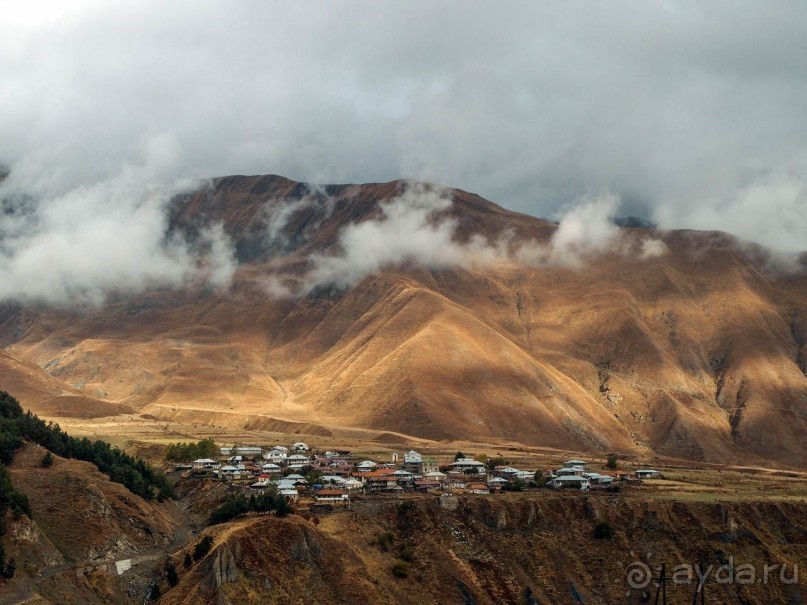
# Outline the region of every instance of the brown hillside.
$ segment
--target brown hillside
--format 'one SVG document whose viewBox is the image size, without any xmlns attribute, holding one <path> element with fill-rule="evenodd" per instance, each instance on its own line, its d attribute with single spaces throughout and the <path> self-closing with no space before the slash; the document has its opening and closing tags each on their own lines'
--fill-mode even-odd
<svg viewBox="0 0 807 605">
<path fill-rule="evenodd" d="M 0 602 L 74 603 L 99 604 L 141 603 L 155 566 L 160 564 L 165 553 L 185 543 L 187 518 L 175 502 L 158 503 L 145 501 L 117 483 L 113 483 L 91 463 L 55 457 L 52 467 L 42 468 L 40 464 L 46 449 L 27 443 L 15 456 L 13 463 L 9 468 L 14 486 L 29 498 L 32 514 L 32 519 L 8 520 L 8 529 L 3 539 L 6 556 L 17 560 L 17 572 L 12 580 L 0 585 Z M 126 576 L 117 577 L 114 562 L 132 558 L 140 565 Z"/>
<path fill-rule="evenodd" d="M 701 564 L 704 571 L 732 561 L 735 567 L 753 565 L 761 581 L 765 564 L 788 564 L 785 580 L 793 579 L 794 568 L 807 553 L 799 538 L 806 530 L 802 503 L 735 504 L 679 503 L 624 498 L 543 494 L 531 497 L 463 498 L 450 497 L 402 503 L 371 503 L 367 509 L 324 516 L 318 527 L 297 517 L 251 517 L 205 531 L 214 538 L 213 551 L 181 576 L 179 584 L 165 593 L 160 602 L 169 605 L 257 603 L 274 604 L 386 603 L 393 604 L 474 603 L 481 605 L 505 603 L 564 604 L 652 603 L 656 587 L 630 588 L 625 577 L 634 562 L 648 565 L 656 576 L 663 562 L 671 575 L 676 566 Z M 785 604 L 802 602 L 806 595 L 804 581 L 783 583 L 778 566 L 767 583 L 707 584 L 707 603 Z M 690 603 L 697 583 L 668 586 L 669 603 Z M 612 539 L 593 538 L 596 523 L 608 522 L 615 532 Z M 408 577 L 396 578 L 391 569 L 403 557 L 407 559 Z M 173 557 L 178 563 L 183 557 L 182 551 Z"/>
<path fill-rule="evenodd" d="M 203 226 L 220 220 L 235 241 L 241 264 L 231 291 L 152 292 L 87 311 L 5 309 L 0 338 L 11 355 L 45 369 L 48 375 L 89 397 L 125 405 L 158 418 L 224 422 L 284 423 L 326 432 L 329 426 L 369 428 L 431 439 L 507 440 L 579 451 L 655 452 L 699 460 L 807 466 L 803 445 L 807 435 L 807 379 L 804 374 L 807 337 L 807 280 L 803 274 L 779 275 L 727 235 L 685 232 L 653 233 L 668 246 L 666 255 L 644 260 L 634 254 L 608 253 L 577 267 L 525 266 L 511 261 L 479 268 L 430 269 L 423 267 L 389 268 L 345 291 L 321 288 L 302 298 L 273 299 L 263 285 L 280 260 L 300 274 L 308 253 L 334 250 L 341 227 L 378 215 L 378 204 L 402 192 L 404 183 L 310 187 L 278 177 L 226 177 L 174 202 L 171 228 L 192 237 Z M 556 226 L 506 210 L 466 192 L 452 191 L 454 205 L 445 211 L 457 219 L 459 239 L 508 233 L 518 242 L 528 238 L 547 242 Z M 267 238 L 266 232 L 279 207 L 286 208 L 282 238 Z M 622 230 L 626 248 L 634 249 L 647 230 Z M 21 395 L 24 405 L 36 397 Z"/>
</svg>

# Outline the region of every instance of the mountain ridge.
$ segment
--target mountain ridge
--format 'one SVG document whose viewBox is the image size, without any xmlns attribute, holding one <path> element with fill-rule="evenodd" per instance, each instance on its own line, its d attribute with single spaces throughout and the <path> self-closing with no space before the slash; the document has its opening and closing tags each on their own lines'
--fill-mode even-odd
<svg viewBox="0 0 807 605">
<path fill-rule="evenodd" d="M 6 309 L 0 331 L 7 353 L 37 367 L 82 395 L 166 419 L 194 413 L 266 418 L 323 427 L 335 425 L 402 433 L 425 439 L 508 440 L 569 450 L 656 453 L 699 460 L 807 465 L 801 442 L 807 437 L 807 377 L 803 374 L 807 328 L 807 281 L 803 273 L 779 274 L 766 270 L 764 256 L 722 233 L 619 229 L 619 248 L 589 255 L 576 265 L 523 263 L 512 257 L 498 257 L 485 264 L 435 265 L 412 262 L 384 266 L 349 287 L 320 287 L 298 296 L 271 296 L 265 280 L 278 274 L 291 281 L 305 279 L 313 257 L 343 254 L 345 228 L 390 220 L 381 210 L 407 192 L 407 181 L 365 185 L 311 186 L 275 176 L 224 177 L 173 200 L 168 233 L 184 233 L 190 240 L 206 226 L 219 223 L 234 243 L 239 264 L 229 291 L 190 286 L 176 291 L 152 291 L 79 312 L 49 308 Z M 433 188 L 449 202 L 434 211 L 428 221 L 452 220 L 454 242 L 474 242 L 477 235 L 491 246 L 506 235 L 508 245 L 550 245 L 560 226 L 505 209 L 466 191 Z M 663 244 L 665 253 L 647 258 L 636 252 L 649 232 Z"/>
</svg>

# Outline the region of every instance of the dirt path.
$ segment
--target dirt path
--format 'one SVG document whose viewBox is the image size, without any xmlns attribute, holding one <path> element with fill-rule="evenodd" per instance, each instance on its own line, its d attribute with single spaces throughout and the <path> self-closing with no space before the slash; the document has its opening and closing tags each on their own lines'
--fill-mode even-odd
<svg viewBox="0 0 807 605">
<path fill-rule="evenodd" d="M 20 605 L 38 600 L 42 598 L 37 589 L 42 583 L 56 576 L 67 573 L 74 577 L 82 570 L 89 567 L 96 567 L 97 563 L 90 561 L 80 563 L 65 563 L 47 566 L 33 577 L 19 577 L 0 587 L 0 604 L 5 605 Z M 165 546 L 157 546 L 141 553 L 134 553 L 129 559 L 131 563 L 131 568 L 119 575 L 129 574 L 137 566 L 162 560 L 184 547 L 193 540 L 196 534 L 195 524 L 187 516 L 177 528 L 172 543 Z M 114 567 L 115 562 L 127 559 L 118 559 L 107 565 Z"/>
</svg>

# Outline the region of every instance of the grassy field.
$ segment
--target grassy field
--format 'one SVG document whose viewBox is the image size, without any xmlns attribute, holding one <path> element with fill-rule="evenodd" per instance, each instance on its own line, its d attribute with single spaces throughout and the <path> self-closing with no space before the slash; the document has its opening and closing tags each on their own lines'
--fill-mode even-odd
<svg viewBox="0 0 807 605">
<path fill-rule="evenodd" d="M 103 439 L 156 463 L 160 462 L 164 447 L 171 442 L 196 440 L 211 437 L 220 445 L 249 444 L 268 446 L 305 440 L 314 450 L 347 449 L 357 456 L 378 461 L 391 461 L 395 452 L 401 458 L 404 451 L 415 448 L 426 457 L 434 457 L 441 465 L 451 462 L 458 450 L 469 456 L 487 455 L 506 459 L 509 464 L 525 471 L 560 467 L 565 459 L 581 458 L 589 462 L 590 469 L 596 472 L 604 470 L 606 456 L 601 453 L 571 452 L 524 446 L 516 443 L 483 443 L 407 440 L 393 434 L 339 427 L 333 427 L 331 436 L 292 434 L 255 430 L 241 430 L 205 424 L 185 424 L 161 421 L 133 414 L 97 419 L 54 419 L 71 435 Z M 619 468 L 629 472 L 642 468 L 653 468 L 662 472 L 664 478 L 646 481 L 641 486 L 623 489 L 622 494 L 626 497 L 705 502 L 726 501 L 794 501 L 807 499 L 807 473 L 770 468 L 724 466 L 658 457 L 643 459 L 634 456 L 619 460 Z"/>
</svg>

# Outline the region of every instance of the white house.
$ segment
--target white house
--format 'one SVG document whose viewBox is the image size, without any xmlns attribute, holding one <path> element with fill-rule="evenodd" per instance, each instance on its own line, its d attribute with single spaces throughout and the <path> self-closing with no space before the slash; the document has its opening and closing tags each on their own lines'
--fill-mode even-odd
<svg viewBox="0 0 807 605">
<path fill-rule="evenodd" d="M 348 492 L 341 489 L 323 489 L 316 492 L 315 497 L 316 502 L 325 502 L 338 503 L 347 502 L 348 498 Z"/>
<path fill-rule="evenodd" d="M 293 444 L 292 448 L 294 452 L 307 452 L 311 449 L 310 448 L 306 443 L 302 442 L 298 442 Z"/>
<path fill-rule="evenodd" d="M 297 502 L 299 499 L 299 494 L 296 489 L 290 488 L 285 488 L 279 490 L 280 495 L 284 496 L 287 501 L 292 502 Z"/>
<path fill-rule="evenodd" d="M 564 462 L 564 467 L 578 467 L 587 468 L 587 462 L 579 459 L 571 459 Z"/>
<path fill-rule="evenodd" d="M 276 464 L 282 464 L 286 460 L 287 456 L 287 452 L 286 452 L 276 448 L 272 450 L 263 454 L 263 458 L 268 462 Z"/>
<path fill-rule="evenodd" d="M 342 483 L 342 487 L 349 490 L 359 490 L 364 487 L 364 483 L 357 479 L 352 478 L 348 478 Z"/>
<path fill-rule="evenodd" d="M 344 477 L 337 475 L 324 475 L 319 478 L 318 482 L 324 485 L 329 484 L 335 484 L 339 485 L 344 484 L 346 480 Z"/>
<path fill-rule="evenodd" d="M 485 470 L 485 465 L 478 461 L 467 458 L 460 458 L 450 465 L 453 469 L 468 473 L 468 471 L 475 472 L 478 474 L 484 474 Z"/>
<path fill-rule="evenodd" d="M 242 446 L 238 445 L 233 447 L 220 447 L 220 454 L 223 456 L 229 456 L 237 454 L 244 456 L 257 456 L 262 454 L 262 448 L 257 446 Z"/>
<path fill-rule="evenodd" d="M 241 472 L 238 467 L 230 465 L 226 465 L 220 467 L 217 471 L 218 477 L 221 479 L 239 479 Z"/>
<path fill-rule="evenodd" d="M 300 454 L 294 454 L 286 457 L 286 463 L 289 468 L 298 469 L 302 467 L 310 464 L 310 460 L 307 456 Z"/>
<path fill-rule="evenodd" d="M 374 462 L 369 460 L 365 460 L 357 464 L 356 468 L 357 472 L 368 472 L 373 470 L 377 468 L 377 464 Z"/>
<path fill-rule="evenodd" d="M 565 467 L 557 470 L 556 474 L 558 477 L 574 475 L 583 477 L 588 471 L 584 467 L 578 466 L 573 467 Z"/>
<path fill-rule="evenodd" d="M 465 490 L 467 493 L 478 494 L 490 494 L 490 488 L 486 485 L 482 483 L 472 483 L 467 486 Z"/>
<path fill-rule="evenodd" d="M 556 489 L 565 488 L 572 488 L 582 490 L 588 490 L 590 486 L 590 481 L 588 478 L 575 475 L 568 475 L 564 476 L 560 476 L 553 479 L 549 482 L 550 486 Z"/>
<path fill-rule="evenodd" d="M 269 474 L 278 474 L 281 472 L 281 468 L 279 465 L 272 463 L 266 463 L 261 466 L 261 472 Z"/>
<path fill-rule="evenodd" d="M 659 471 L 652 469 L 642 469 L 635 472 L 636 477 L 640 479 L 656 479 L 661 478 L 661 474 Z"/>
<path fill-rule="evenodd" d="M 416 464 L 422 462 L 422 458 L 421 454 L 414 450 L 410 450 L 404 454 L 404 463 L 410 464 Z"/>
<path fill-rule="evenodd" d="M 217 463 L 216 461 L 209 459 L 205 458 L 203 459 L 198 459 L 194 461 L 192 466 L 193 470 L 208 470 L 212 469 L 216 467 Z"/>
</svg>

